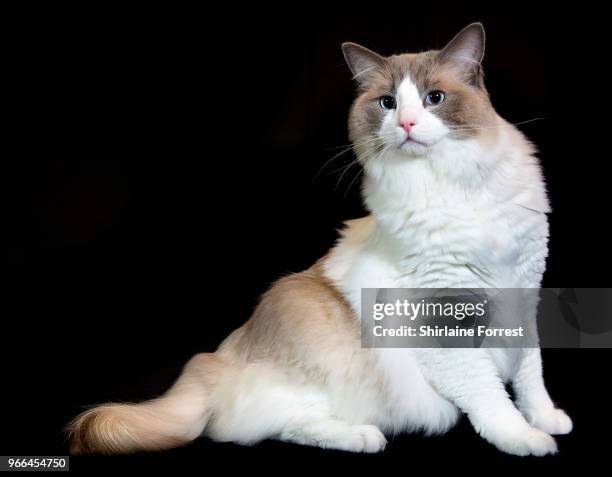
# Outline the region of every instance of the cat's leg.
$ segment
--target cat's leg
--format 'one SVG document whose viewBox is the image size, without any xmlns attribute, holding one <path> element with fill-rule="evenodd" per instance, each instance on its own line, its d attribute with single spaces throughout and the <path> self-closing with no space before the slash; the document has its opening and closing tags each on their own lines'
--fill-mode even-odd
<svg viewBox="0 0 612 477">
<path fill-rule="evenodd" d="M 517 406 L 531 425 L 550 434 L 566 434 L 571 432 L 573 425 L 571 420 L 563 410 L 556 408 L 547 391 L 544 382 L 542 369 L 541 352 L 539 348 L 529 348 L 523 350 L 512 384 L 515 393 Z"/>
<path fill-rule="evenodd" d="M 555 441 L 550 435 L 530 425 L 516 407 L 508 395 L 504 385 L 498 374 L 496 367 L 487 350 L 481 349 L 433 349 L 424 351 L 423 362 L 424 373 L 439 393 L 456 404 L 468 417 L 476 431 L 486 440 L 505 452 L 517 455 L 534 455 L 538 456 L 555 453 L 557 449 Z"/>
<path fill-rule="evenodd" d="M 386 444 L 385 437 L 378 428 L 372 425 L 353 425 L 335 416 L 329 404 L 329 399 L 325 387 L 309 384 L 300 372 L 291 373 L 274 365 L 262 363 L 250 363 L 233 373 L 220 377 L 211 398 L 212 418 L 204 433 L 215 440 L 251 445 L 266 439 L 275 439 L 305 445 L 356 452 L 381 452 Z"/>
<path fill-rule="evenodd" d="M 344 421 L 332 417 L 314 414 L 301 416 L 288 423 L 280 434 L 279 439 L 285 441 L 292 442 L 303 445 L 354 452 L 375 453 L 384 450 L 387 442 L 379 428 L 373 425 L 351 425 Z"/>
</svg>

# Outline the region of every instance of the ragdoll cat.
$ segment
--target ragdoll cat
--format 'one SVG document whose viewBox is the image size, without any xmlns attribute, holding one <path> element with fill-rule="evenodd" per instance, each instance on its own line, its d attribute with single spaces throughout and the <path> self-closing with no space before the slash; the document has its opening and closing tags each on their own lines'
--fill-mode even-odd
<svg viewBox="0 0 612 477">
<path fill-rule="evenodd" d="M 249 322 L 229 335 L 216 352 L 194 356 L 170 390 L 157 399 L 138 404 L 109 404 L 96 407 L 77 417 L 69 427 L 73 452 L 121 453 L 168 448 L 185 444 L 203 434 L 215 440 L 251 444 L 270 438 L 302 444 L 358 452 L 380 452 L 386 447 L 385 434 L 418 431 L 430 434 L 447 432 L 464 412 L 477 432 L 501 451 L 518 455 L 543 455 L 557 452 L 552 434 L 570 433 L 573 423 L 565 413 L 555 407 L 544 386 L 539 349 L 362 349 L 360 339 L 360 288 L 404 287 L 409 288 L 539 288 L 547 254 L 547 196 L 533 147 L 516 128 L 495 114 L 484 85 L 481 65 L 484 49 L 484 29 L 478 22 L 463 29 L 443 50 L 384 57 L 356 44 L 344 43 L 343 52 L 360 90 L 349 115 L 350 137 L 365 172 L 363 195 L 371 216 L 348 222 L 336 246 L 308 270 L 282 278 L 264 295 Z M 513 385 L 515 402 L 507 395 L 505 382 Z"/>
</svg>

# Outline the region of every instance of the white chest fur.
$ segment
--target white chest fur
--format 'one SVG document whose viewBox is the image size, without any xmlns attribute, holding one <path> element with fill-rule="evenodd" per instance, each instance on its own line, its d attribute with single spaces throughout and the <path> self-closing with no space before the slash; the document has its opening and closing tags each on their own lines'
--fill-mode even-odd
<svg viewBox="0 0 612 477">
<path fill-rule="evenodd" d="M 546 215 L 548 206 L 539 168 L 533 158 L 518 146 L 502 154 L 495 150 L 487 151 L 488 156 L 479 162 L 472 159 L 479 144 L 466 142 L 463 149 L 457 149 L 456 143 L 447 155 L 443 149 L 434 158 L 412 159 L 390 155 L 382 161 L 366 166 L 367 176 L 364 191 L 366 202 L 374 216 L 373 221 L 352 232 L 350 228 L 345 237 L 334 250 L 327 266 L 327 274 L 338 284 L 357 313 L 359 309 L 361 288 L 401 287 L 406 288 L 532 288 L 540 285 L 547 254 L 548 225 Z"/>
<path fill-rule="evenodd" d="M 484 153 L 478 144 L 467 141 L 460 146 L 455 143 L 446 151 L 442 148 L 435 157 L 414 159 L 389 155 L 382 160 L 368 165 L 364 193 L 371 217 L 349 223 L 344 235 L 325 262 L 326 275 L 339 287 L 357 315 L 361 315 L 361 288 L 531 288 L 540 286 L 547 253 L 548 226 L 547 221 L 548 203 L 539 167 L 524 139 L 518 133 L 512 148 L 504 141 Z M 396 405 L 389 405 L 395 421 L 416 423 L 433 432 L 444 428 L 456 417 L 453 409 L 429 384 L 421 363 L 429 358 L 415 349 L 377 349 L 377 355 Z M 496 362 L 500 377 L 507 376 L 513 366 L 511 353 L 500 352 L 489 355 Z"/>
</svg>

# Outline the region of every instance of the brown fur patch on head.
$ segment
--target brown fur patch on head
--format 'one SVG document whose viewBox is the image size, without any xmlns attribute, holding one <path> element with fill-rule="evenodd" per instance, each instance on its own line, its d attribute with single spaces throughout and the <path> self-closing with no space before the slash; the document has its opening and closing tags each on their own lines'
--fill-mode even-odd
<svg viewBox="0 0 612 477">
<path fill-rule="evenodd" d="M 403 63 L 407 63 L 408 74 L 417 87 L 423 97 L 429 92 L 437 90 L 443 91 L 446 97 L 443 103 L 430 110 L 446 124 L 452 126 L 460 128 L 483 127 L 492 122 L 495 116 L 495 112 L 490 102 L 484 83 L 482 71 L 480 68 L 474 85 L 467 82 L 463 71 L 451 62 L 441 60 L 441 54 L 438 50 L 416 55 L 401 55 L 391 59 Z M 460 136 L 472 136 L 478 133 L 478 129 L 461 131 Z"/>
<path fill-rule="evenodd" d="M 386 95 L 396 96 L 399 85 L 407 76 L 415 84 L 423 101 L 429 92 L 439 90 L 445 92 L 445 102 L 428 110 L 436 115 L 447 125 L 454 129 L 454 137 L 472 137 L 487 131 L 486 127 L 494 122 L 495 112 L 492 106 L 480 71 L 475 85 L 466 82 L 463 71 L 451 62 L 441 60 L 441 51 L 429 51 L 424 53 L 395 55 L 386 58 L 384 63 L 371 72 L 367 81 L 359 84 L 359 95 L 353 104 L 349 118 L 350 139 L 356 143 L 375 137 L 379 131 L 385 112 L 379 105 L 379 98 Z"/>
<path fill-rule="evenodd" d="M 457 34 L 441 51 L 434 50 L 416 54 L 405 54 L 383 57 L 361 46 L 349 43 L 343 45 L 343 50 L 348 63 L 358 82 L 359 94 L 352 107 L 349 119 L 350 140 L 358 146 L 362 144 L 370 144 L 378 135 L 382 121 L 386 113 L 379 105 L 379 101 L 382 96 L 396 96 L 400 84 L 407 77 L 415 84 L 425 107 L 445 124 L 453 130 L 452 137 L 459 138 L 493 134 L 490 127 L 494 123 L 496 114 L 491 104 L 484 83 L 482 69 L 480 64 L 484 53 L 484 30 L 479 23 L 470 25 Z M 428 93 L 439 90 L 445 93 L 445 100 L 437 106 L 425 105 L 425 99 Z"/>
</svg>

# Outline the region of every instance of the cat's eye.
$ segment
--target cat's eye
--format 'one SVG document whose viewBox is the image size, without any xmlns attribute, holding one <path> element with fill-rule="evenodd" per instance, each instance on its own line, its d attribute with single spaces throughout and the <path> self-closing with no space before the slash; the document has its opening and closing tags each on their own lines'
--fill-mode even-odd
<svg viewBox="0 0 612 477">
<path fill-rule="evenodd" d="M 379 100 L 379 104 L 382 109 L 387 110 L 391 110 L 396 108 L 396 101 L 394 97 L 392 96 L 382 96 Z"/>
<path fill-rule="evenodd" d="M 440 104 L 444 101 L 445 97 L 445 93 L 441 91 L 437 90 L 429 92 L 426 96 L 425 101 L 426 105 L 428 105 L 435 106 Z"/>
</svg>

